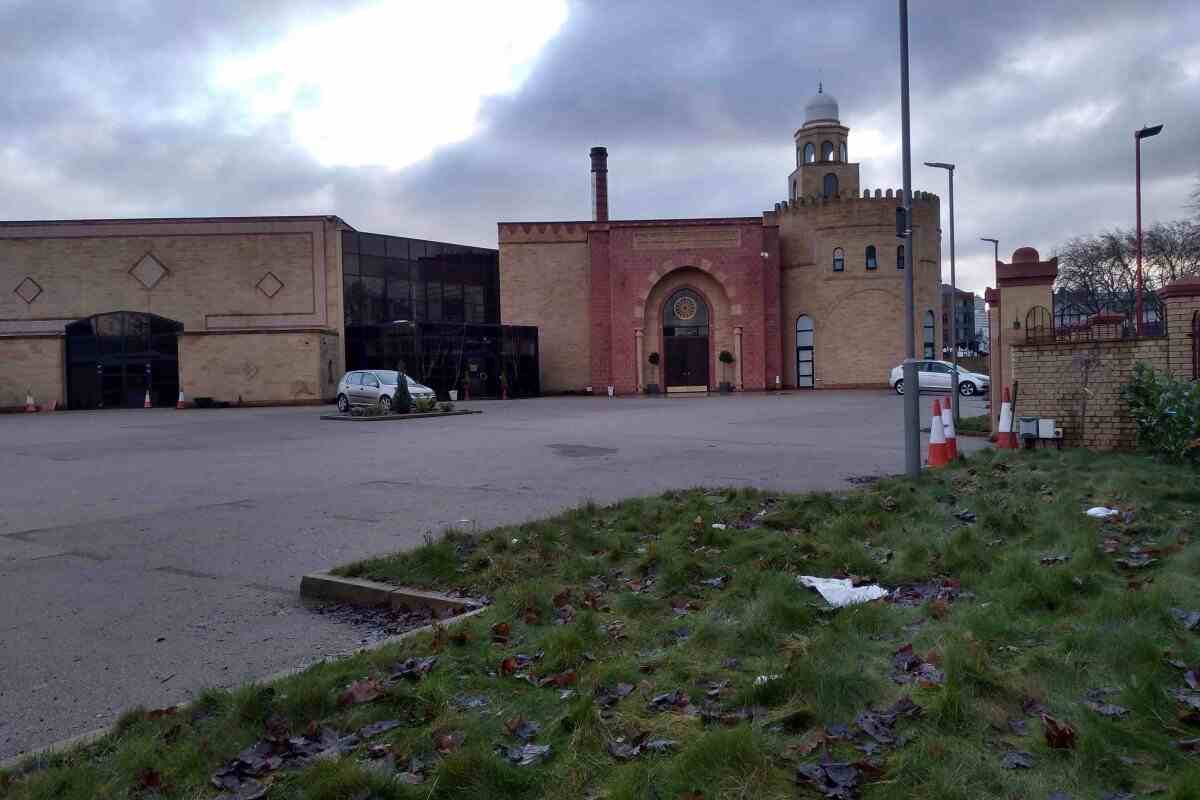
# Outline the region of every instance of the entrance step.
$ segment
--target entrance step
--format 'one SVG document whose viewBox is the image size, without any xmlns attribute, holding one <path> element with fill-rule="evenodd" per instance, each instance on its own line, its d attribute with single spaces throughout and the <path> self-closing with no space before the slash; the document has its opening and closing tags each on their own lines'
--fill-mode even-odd
<svg viewBox="0 0 1200 800">
<path fill-rule="evenodd" d="M 699 385 L 701 386 L 669 386 L 666 390 L 668 394 L 694 394 L 707 393 L 709 390 L 707 386 Z"/>
</svg>

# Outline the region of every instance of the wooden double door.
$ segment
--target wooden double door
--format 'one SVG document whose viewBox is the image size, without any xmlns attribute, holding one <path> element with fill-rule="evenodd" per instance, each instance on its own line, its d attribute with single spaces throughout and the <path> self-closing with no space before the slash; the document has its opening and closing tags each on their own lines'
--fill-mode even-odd
<svg viewBox="0 0 1200 800">
<path fill-rule="evenodd" d="M 685 335 L 668 335 L 664 337 L 665 347 L 665 365 L 664 374 L 666 387 L 709 387 L 709 340 L 707 336 Z"/>
</svg>

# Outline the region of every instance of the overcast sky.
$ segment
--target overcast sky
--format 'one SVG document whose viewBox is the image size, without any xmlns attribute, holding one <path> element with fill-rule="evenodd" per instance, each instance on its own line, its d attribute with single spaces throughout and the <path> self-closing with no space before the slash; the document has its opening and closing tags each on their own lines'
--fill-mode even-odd
<svg viewBox="0 0 1200 800">
<path fill-rule="evenodd" d="M 291 0 L 208 0 L 204 2 L 0 0 L 0 219 L 336 213 L 359 229 L 495 246 L 497 220 L 587 219 L 589 212 L 588 147 L 608 146 L 613 218 L 754 215 L 784 198 L 794 161 L 792 135 L 819 80 L 839 101 L 853 160 L 862 161 L 863 187 L 900 187 L 897 8 L 890 0 L 809 3 L 796 0 Z M 1165 123 L 1164 133 L 1144 145 L 1144 216 L 1147 222 L 1179 218 L 1200 172 L 1200 2 L 1007 0 L 1003 3 L 911 2 L 914 187 L 945 195 L 945 174 L 919 166 L 925 160 L 955 161 L 960 284 L 979 291 L 991 281 L 990 253 L 979 236 L 998 236 L 1004 260 L 1019 245 L 1034 245 L 1046 256 L 1069 237 L 1134 224 L 1132 131 L 1147 123 Z"/>
</svg>

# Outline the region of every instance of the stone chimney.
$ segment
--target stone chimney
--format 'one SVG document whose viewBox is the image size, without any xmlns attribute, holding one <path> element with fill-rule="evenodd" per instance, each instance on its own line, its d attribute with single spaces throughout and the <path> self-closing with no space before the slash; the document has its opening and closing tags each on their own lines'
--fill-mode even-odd
<svg viewBox="0 0 1200 800">
<path fill-rule="evenodd" d="M 609 218 L 608 209 L 607 164 L 607 151 L 605 147 L 596 146 L 590 149 L 592 180 L 592 194 L 593 222 L 607 222 Z"/>
</svg>

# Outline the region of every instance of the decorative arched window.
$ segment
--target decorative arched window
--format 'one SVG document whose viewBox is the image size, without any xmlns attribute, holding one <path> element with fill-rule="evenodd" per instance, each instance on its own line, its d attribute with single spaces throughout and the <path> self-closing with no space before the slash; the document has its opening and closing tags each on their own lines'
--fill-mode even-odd
<svg viewBox="0 0 1200 800">
<path fill-rule="evenodd" d="M 866 247 L 865 256 L 866 270 L 874 270 L 878 267 L 876 248 L 873 244 Z"/>
<path fill-rule="evenodd" d="M 933 310 L 927 310 L 924 320 L 924 350 L 923 357 L 926 359 L 932 359 L 936 358 L 935 345 L 935 318 Z"/>
<path fill-rule="evenodd" d="M 834 249 L 833 254 L 833 271 L 838 272 L 843 272 L 845 263 L 844 250 L 839 247 Z"/>
<path fill-rule="evenodd" d="M 814 163 L 816 159 L 816 150 L 813 143 L 809 142 L 804 145 L 804 154 L 803 159 L 804 163 Z"/>
<path fill-rule="evenodd" d="M 833 173 L 828 173 L 824 176 L 823 183 L 823 195 L 827 198 L 831 198 L 838 195 L 839 188 L 837 175 Z"/>
<path fill-rule="evenodd" d="M 835 152 L 833 143 L 829 141 L 825 141 L 822 145 L 822 161 L 830 162 L 834 160 L 834 152 Z"/>
<path fill-rule="evenodd" d="M 844 162 L 848 162 L 848 151 L 846 142 L 840 142 L 840 161 Z"/>
<path fill-rule="evenodd" d="M 902 270 L 905 268 L 905 250 L 904 245 L 898 245 L 896 253 L 896 268 Z"/>
<path fill-rule="evenodd" d="M 807 315 L 802 315 L 797 319 L 796 328 L 797 360 L 797 388 L 814 388 L 814 327 L 812 318 Z"/>
</svg>

